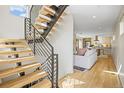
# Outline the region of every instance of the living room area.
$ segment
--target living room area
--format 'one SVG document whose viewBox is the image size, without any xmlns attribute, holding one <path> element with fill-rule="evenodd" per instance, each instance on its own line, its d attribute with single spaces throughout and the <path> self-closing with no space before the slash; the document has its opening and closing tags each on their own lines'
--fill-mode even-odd
<svg viewBox="0 0 124 93">
<path fill-rule="evenodd" d="M 122 6 L 101 6 L 103 5 L 97 6 L 92 6 L 88 5 L 86 6 L 71 6 L 72 13 L 74 20 L 74 26 L 73 45 L 73 66 L 74 72 L 67 75 L 60 80 L 60 87 L 69 88 L 116 88 L 114 87 L 118 88 L 122 87 L 122 84 L 120 80 L 118 69 L 115 62 L 113 58 L 113 42 L 115 38 L 114 35 L 115 28 L 114 27 L 115 25 L 121 10 Z M 78 10 L 80 9 L 81 11 Z"/>
<path fill-rule="evenodd" d="M 98 58 L 103 57 L 109 58 L 107 57 L 111 56 L 111 44 L 112 36 L 105 35 L 103 36 L 98 35 L 100 36 L 95 35 L 97 36 L 93 35 L 92 36 L 88 35 L 90 36 L 85 36 L 78 34 L 76 36 L 75 46 L 76 45 L 74 49 L 74 60 L 75 58 L 74 64 L 74 68 L 76 65 L 76 69 L 78 67 L 80 69 L 91 69 L 93 65 L 94 65 Z"/>
</svg>

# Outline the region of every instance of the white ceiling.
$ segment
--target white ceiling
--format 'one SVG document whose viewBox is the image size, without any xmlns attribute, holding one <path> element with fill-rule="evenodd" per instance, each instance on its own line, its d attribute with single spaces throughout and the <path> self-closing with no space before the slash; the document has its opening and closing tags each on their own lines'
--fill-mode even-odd
<svg viewBox="0 0 124 93">
<path fill-rule="evenodd" d="M 120 10 L 122 6 L 112 5 L 73 5 L 69 7 L 69 8 L 72 13 L 74 20 L 74 28 L 76 32 L 76 33 L 83 34 L 100 34 L 98 35 L 110 34 L 112 33 L 112 29 L 115 23 L 120 12 Z M 95 16 L 95 18 L 92 17 Z"/>
</svg>

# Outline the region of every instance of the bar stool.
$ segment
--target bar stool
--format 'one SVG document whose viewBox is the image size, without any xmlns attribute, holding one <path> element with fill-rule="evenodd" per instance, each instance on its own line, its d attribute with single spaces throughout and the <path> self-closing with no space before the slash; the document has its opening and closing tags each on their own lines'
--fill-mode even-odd
<svg viewBox="0 0 124 93">
<path fill-rule="evenodd" d="M 104 56 L 104 49 L 100 49 L 100 55 L 103 54 Z"/>
</svg>

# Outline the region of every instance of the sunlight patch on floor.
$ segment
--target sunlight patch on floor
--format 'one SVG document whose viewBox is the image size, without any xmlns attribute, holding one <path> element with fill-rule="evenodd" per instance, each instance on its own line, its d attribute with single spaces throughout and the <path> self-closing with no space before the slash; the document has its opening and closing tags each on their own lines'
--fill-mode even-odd
<svg viewBox="0 0 124 93">
<path fill-rule="evenodd" d="M 118 72 L 108 71 L 104 71 L 102 72 L 113 74 L 118 75 Z"/>
<path fill-rule="evenodd" d="M 104 71 L 102 72 L 113 74 L 117 75 L 124 76 L 124 73 L 115 72 L 111 71 Z"/>
<path fill-rule="evenodd" d="M 68 76 L 69 77 L 66 77 L 62 83 L 62 88 L 74 88 L 75 86 L 84 84 L 86 83 L 77 79 L 72 78 Z"/>
</svg>

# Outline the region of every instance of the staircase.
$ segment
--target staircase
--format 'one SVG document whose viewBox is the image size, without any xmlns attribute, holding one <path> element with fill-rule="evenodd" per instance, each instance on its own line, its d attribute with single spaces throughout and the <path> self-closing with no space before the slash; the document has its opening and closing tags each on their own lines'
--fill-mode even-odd
<svg viewBox="0 0 124 93">
<path fill-rule="evenodd" d="M 52 87 L 50 80 L 47 78 L 48 74 L 48 73 L 40 69 L 40 68 L 42 65 L 42 64 L 37 62 L 36 58 L 33 53 L 29 46 L 28 45 L 25 40 L 17 39 L 0 39 L 0 56 L 8 56 L 8 58 L 1 58 L 0 61 L 0 66 L 5 66 L 9 64 L 13 64 L 15 66 L 11 68 L 11 67 L 6 69 L 0 70 L 0 79 L 4 79 L 5 78 L 13 75 L 17 75 L 19 77 L 5 82 L 3 82 L 0 84 L 0 88 L 16 88 L 27 87 L 31 87 L 36 88 L 34 87 L 40 88 L 44 87 L 48 88 Z M 29 70 L 31 70 L 29 74 L 28 72 L 27 74 L 27 70 L 29 73 Z M 44 82 L 46 83 L 43 83 Z"/>
<path fill-rule="evenodd" d="M 58 87 L 58 54 L 55 54 L 54 52 L 54 48 L 46 39 L 51 33 L 56 31 L 56 25 L 59 25 L 60 22 L 66 14 L 64 11 L 66 9 L 67 5 L 62 5 L 58 6 L 52 5 L 44 6 L 42 6 L 36 19 L 34 24 L 31 21 L 31 15 L 30 18 L 25 18 L 25 40 L 21 39 L 0 39 L 0 56 L 2 56 L 2 58 L 0 58 L 0 66 L 6 67 L 6 65 L 13 65 L 13 67 L 11 67 L 0 70 L 0 79 L 3 80 L 14 75 L 16 75 L 16 78 L 0 83 L 0 88 L 52 88 L 50 87 L 54 88 Z M 5 55 L 5 59 L 4 57 Z"/>
<path fill-rule="evenodd" d="M 39 9 L 39 13 L 36 19 L 35 18 L 35 23 L 33 23 L 34 26 L 39 32 L 42 36 L 44 38 L 45 38 L 53 32 L 55 32 L 57 30 L 56 27 L 56 26 L 60 24 L 60 23 L 64 17 L 64 16 L 68 14 L 64 11 L 67 7 L 67 5 L 63 5 L 57 6 L 53 5 L 45 6 L 46 5 L 42 6 L 40 10 Z M 31 19 L 30 20 L 31 22 Z"/>
</svg>

